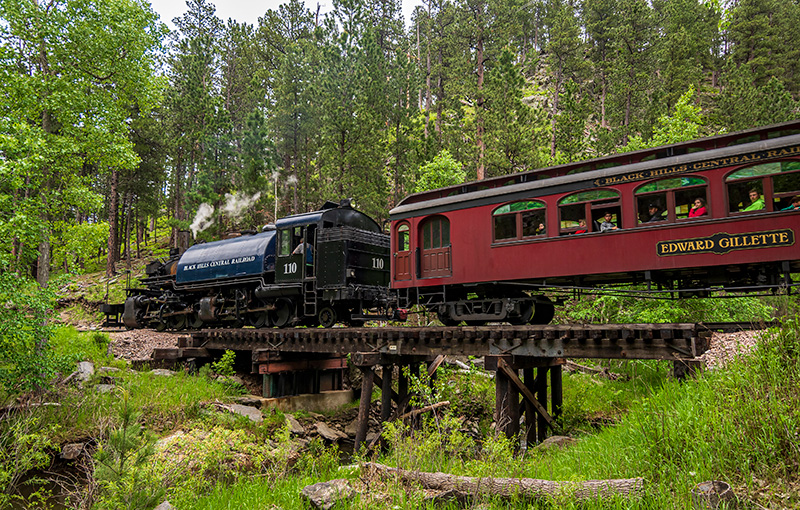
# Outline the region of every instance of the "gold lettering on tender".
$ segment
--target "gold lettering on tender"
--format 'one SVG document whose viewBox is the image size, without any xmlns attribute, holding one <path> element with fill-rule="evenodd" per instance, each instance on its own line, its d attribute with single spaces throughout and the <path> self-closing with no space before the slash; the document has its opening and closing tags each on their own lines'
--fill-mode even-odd
<svg viewBox="0 0 800 510">
<path fill-rule="evenodd" d="M 720 240 L 719 245 L 721 248 L 726 249 L 730 248 L 730 243 L 731 239 L 729 238 L 723 238 L 721 239 Z"/>
<path fill-rule="evenodd" d="M 779 234 L 780 238 L 780 242 L 783 243 L 788 243 L 789 239 L 788 233 L 786 232 L 782 232 Z"/>
</svg>

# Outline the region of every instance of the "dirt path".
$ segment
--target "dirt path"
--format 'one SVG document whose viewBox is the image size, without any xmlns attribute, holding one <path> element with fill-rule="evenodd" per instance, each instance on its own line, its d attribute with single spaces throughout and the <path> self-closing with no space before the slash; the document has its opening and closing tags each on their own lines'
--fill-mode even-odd
<svg viewBox="0 0 800 510">
<path fill-rule="evenodd" d="M 126 330 L 122 329 L 116 332 L 108 332 L 111 339 L 110 347 L 115 357 L 124 359 L 129 361 L 140 360 L 151 360 L 154 348 L 166 348 L 177 347 L 178 339 L 181 336 L 187 336 L 185 332 L 178 333 L 172 332 L 159 332 L 141 329 L 135 330 Z"/>
</svg>

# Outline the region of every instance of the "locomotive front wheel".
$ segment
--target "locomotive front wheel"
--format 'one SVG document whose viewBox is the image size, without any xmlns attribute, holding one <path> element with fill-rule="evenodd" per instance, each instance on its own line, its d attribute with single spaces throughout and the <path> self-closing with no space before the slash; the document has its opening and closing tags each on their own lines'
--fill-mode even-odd
<svg viewBox="0 0 800 510">
<path fill-rule="evenodd" d="M 274 310 L 270 312 L 270 322 L 276 327 L 281 328 L 289 324 L 293 314 L 293 307 L 292 302 L 284 298 L 282 298 L 276 301 L 275 308 Z"/>
<path fill-rule="evenodd" d="M 159 321 L 156 321 L 154 325 L 154 329 L 158 332 L 162 332 L 166 330 L 168 325 L 165 321 Z"/>
<path fill-rule="evenodd" d="M 335 309 L 329 306 L 321 308 L 318 314 L 318 318 L 319 324 L 326 328 L 331 328 L 336 324 L 337 320 L 337 315 Z"/>
</svg>

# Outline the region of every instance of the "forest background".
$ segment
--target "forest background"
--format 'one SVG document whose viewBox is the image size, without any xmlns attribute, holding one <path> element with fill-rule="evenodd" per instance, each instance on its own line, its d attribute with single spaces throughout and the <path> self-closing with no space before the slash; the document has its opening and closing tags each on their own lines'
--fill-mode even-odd
<svg viewBox="0 0 800 510">
<path fill-rule="evenodd" d="M 401 198 L 414 191 L 795 119 L 800 111 L 800 2 L 765 0 L 430 0 L 416 10 L 407 29 L 397 0 L 336 0 L 329 15 L 295 0 L 264 13 L 257 26 L 218 19 L 211 1 L 190 0 L 171 33 L 144 0 L 2 0 L 0 8 L 0 265 L 4 273 L 28 275 L 46 287 L 52 272 L 79 272 L 87 259 L 107 252 L 107 274 L 115 272 L 115 263 L 148 240 L 158 223 L 172 228 L 172 246 L 191 225 L 199 239 L 215 239 L 232 229 L 255 228 L 284 215 L 316 209 L 325 200 L 353 197 L 358 208 L 382 221 Z"/>
</svg>

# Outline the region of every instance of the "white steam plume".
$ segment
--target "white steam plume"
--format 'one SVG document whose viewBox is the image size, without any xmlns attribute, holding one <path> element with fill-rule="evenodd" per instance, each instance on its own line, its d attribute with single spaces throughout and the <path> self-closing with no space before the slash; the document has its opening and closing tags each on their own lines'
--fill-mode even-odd
<svg viewBox="0 0 800 510">
<path fill-rule="evenodd" d="M 251 196 L 225 193 L 226 204 L 223 207 L 223 211 L 231 217 L 235 218 L 239 218 L 244 211 L 246 209 L 250 207 L 260 198 L 261 193 L 259 192 Z"/>
<path fill-rule="evenodd" d="M 194 237 L 196 238 L 197 234 L 213 225 L 214 221 L 211 217 L 214 212 L 214 207 L 206 203 L 202 203 L 199 207 L 192 224 L 190 226 Z"/>
</svg>

